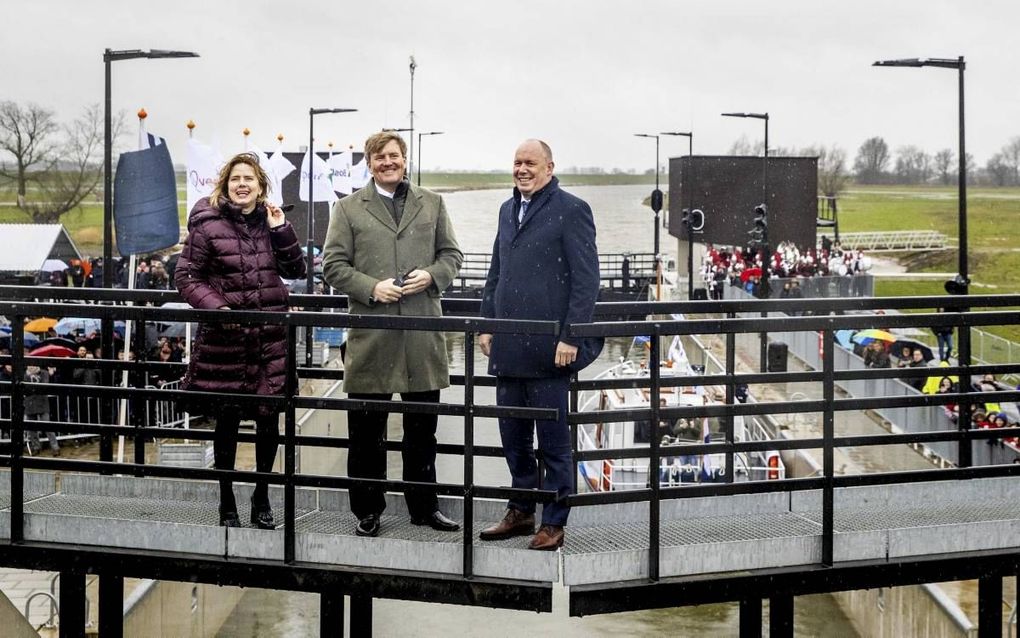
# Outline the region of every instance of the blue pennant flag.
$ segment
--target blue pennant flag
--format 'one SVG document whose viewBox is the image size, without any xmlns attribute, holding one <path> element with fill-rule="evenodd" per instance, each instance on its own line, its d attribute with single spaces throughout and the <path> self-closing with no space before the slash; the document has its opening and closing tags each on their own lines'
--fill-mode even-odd
<svg viewBox="0 0 1020 638">
<path fill-rule="evenodd" d="M 172 161 L 164 139 L 147 134 L 149 148 L 122 153 L 118 162 L 114 184 L 114 213 L 117 249 L 122 256 L 147 253 L 175 245 L 179 241 L 180 229 L 176 181 Z"/>
</svg>

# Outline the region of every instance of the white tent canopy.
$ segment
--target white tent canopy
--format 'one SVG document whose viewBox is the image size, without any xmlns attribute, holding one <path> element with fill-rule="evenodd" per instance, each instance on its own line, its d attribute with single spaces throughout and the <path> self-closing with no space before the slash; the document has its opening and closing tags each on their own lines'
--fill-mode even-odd
<svg viewBox="0 0 1020 638">
<path fill-rule="evenodd" d="M 67 262 L 72 259 L 81 259 L 81 254 L 61 224 L 0 224 L 0 246 L 4 246 L 0 253 L 0 272 L 38 273 L 48 259 L 57 259 Z"/>
</svg>

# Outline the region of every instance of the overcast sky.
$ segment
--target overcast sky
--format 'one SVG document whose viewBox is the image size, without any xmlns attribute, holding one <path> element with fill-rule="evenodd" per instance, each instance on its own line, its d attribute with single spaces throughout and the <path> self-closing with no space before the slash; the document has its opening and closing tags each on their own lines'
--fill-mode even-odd
<svg viewBox="0 0 1020 638">
<path fill-rule="evenodd" d="M 1016 39 L 1020 1 L 895 0 L 846 2 L 755 0 L 701 2 L 576 0 L 540 2 L 428 1 L 179 0 L 155 3 L 121 0 L 3 0 L 5 26 L 0 42 L 0 99 L 40 103 L 69 120 L 85 104 L 103 102 L 103 49 L 153 48 L 194 50 L 200 59 L 122 61 L 113 64 L 113 108 L 131 113 L 129 131 L 137 131 L 133 113 L 143 105 L 149 112 L 148 130 L 167 137 L 175 162 L 184 163 L 185 121 L 196 121 L 196 138 L 218 144 L 225 155 L 242 149 L 241 129 L 248 127 L 256 144 L 271 151 L 280 132 L 289 151 L 308 143 L 308 107 L 349 107 L 359 113 L 316 117 L 316 143 L 360 148 L 366 136 L 382 127 L 407 127 L 410 103 L 409 54 L 419 62 L 414 81 L 415 129 L 446 131 L 424 141 L 424 168 L 508 169 L 518 141 L 535 135 L 551 143 L 558 167 L 593 166 L 645 169 L 654 165 L 654 142 L 633 137 L 633 133 L 694 129 L 696 154 L 724 154 L 741 135 L 753 141 L 763 136 L 760 121 L 720 118 L 720 111 L 770 112 L 770 146 L 841 145 L 852 160 L 863 139 L 882 135 L 892 149 L 913 143 L 930 152 L 957 147 L 957 75 L 952 69 L 872 69 L 873 60 L 904 57 L 966 57 L 967 145 L 981 166 L 1012 136 L 1020 135 L 1020 47 Z M 686 154 L 686 139 L 663 138 L 662 158 Z"/>
</svg>

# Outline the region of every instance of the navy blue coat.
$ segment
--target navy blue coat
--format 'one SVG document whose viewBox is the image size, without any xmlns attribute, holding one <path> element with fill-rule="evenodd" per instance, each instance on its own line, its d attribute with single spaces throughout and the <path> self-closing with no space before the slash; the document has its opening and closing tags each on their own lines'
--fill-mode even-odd
<svg viewBox="0 0 1020 638">
<path fill-rule="evenodd" d="M 515 188 L 513 197 L 502 204 L 499 214 L 498 227 L 482 301 L 482 317 L 502 319 L 555 320 L 560 326 L 559 336 L 542 336 L 494 334 L 489 364 L 489 374 L 520 378 L 540 378 L 568 374 L 571 369 L 555 367 L 555 349 L 558 341 L 579 347 L 579 365 L 570 367 L 575 370 L 588 364 L 601 351 L 601 341 L 582 343 L 581 339 L 569 336 L 569 324 L 590 322 L 600 285 L 600 279 L 595 226 L 590 206 L 582 200 L 560 189 L 556 177 L 535 195 L 519 228 L 515 220 L 519 208 L 520 194 Z"/>
</svg>

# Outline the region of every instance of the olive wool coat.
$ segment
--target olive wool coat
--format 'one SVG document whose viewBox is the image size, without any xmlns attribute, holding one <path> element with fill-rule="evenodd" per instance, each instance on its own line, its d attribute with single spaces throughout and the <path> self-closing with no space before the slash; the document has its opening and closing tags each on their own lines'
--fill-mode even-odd
<svg viewBox="0 0 1020 638">
<path fill-rule="evenodd" d="M 444 202 L 438 194 L 410 184 L 399 226 L 376 190 L 374 181 L 333 205 L 324 249 L 323 272 L 326 282 L 348 296 L 350 313 L 364 315 L 441 316 L 440 296 L 457 275 L 463 260 Z M 344 390 L 349 393 L 387 393 L 420 392 L 445 388 L 449 385 L 448 360 L 445 336 L 442 332 L 353 329 L 349 333 L 345 358 Z M 434 283 L 422 293 L 403 297 L 398 303 L 383 304 L 372 301 L 373 289 L 378 281 L 395 278 L 415 268 L 430 272 Z"/>
<path fill-rule="evenodd" d="M 216 309 L 284 311 L 288 309 L 289 292 L 281 277 L 294 279 L 306 276 L 305 261 L 293 227 L 288 223 L 269 229 L 266 209 L 260 203 L 250 215 L 243 215 L 238 207 L 221 198 L 218 206 L 212 206 L 206 197 L 196 203 L 188 219 L 189 234 L 174 273 L 175 284 L 185 301 L 197 309 Z M 265 395 L 283 394 L 286 377 L 286 327 L 279 325 L 246 325 L 228 326 L 207 323 L 199 325 L 189 366 L 181 388 L 206 392 L 226 392 Z M 263 405 L 256 411 L 253 407 L 240 409 L 245 418 L 276 412 Z"/>
</svg>

